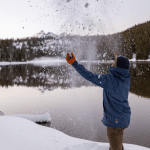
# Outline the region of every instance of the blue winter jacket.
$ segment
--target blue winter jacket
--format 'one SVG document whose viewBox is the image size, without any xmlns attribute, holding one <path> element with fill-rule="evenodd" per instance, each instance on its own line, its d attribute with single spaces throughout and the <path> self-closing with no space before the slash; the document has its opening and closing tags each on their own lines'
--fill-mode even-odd
<svg viewBox="0 0 150 150">
<path fill-rule="evenodd" d="M 103 113 L 104 115 L 102 120 L 101 120 L 105 126 L 115 128 L 124 128 L 128 127 L 130 123 L 130 119 L 131 113 L 128 101 L 128 96 L 130 88 L 130 79 L 131 77 L 128 69 L 125 69 L 117 67 L 112 67 L 110 66 L 108 70 L 109 70 L 110 73 L 108 74 L 98 74 L 94 73 L 94 74 L 86 69 L 85 68 L 84 66 L 75 61 L 72 65 L 80 75 L 86 79 L 94 84 L 99 86 L 103 88 Z"/>
</svg>

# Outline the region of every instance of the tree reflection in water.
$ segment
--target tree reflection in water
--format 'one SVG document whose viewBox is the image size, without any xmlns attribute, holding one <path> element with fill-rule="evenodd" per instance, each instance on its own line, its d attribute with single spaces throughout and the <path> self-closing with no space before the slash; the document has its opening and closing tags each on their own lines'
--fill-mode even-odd
<svg viewBox="0 0 150 150">
<path fill-rule="evenodd" d="M 73 67 L 68 65 L 51 66 L 45 67 L 35 66 L 31 64 L 26 64 L 24 65 L 15 65 L 1 66 L 0 75 L 0 84 L 2 87 L 6 87 L 10 86 L 19 85 L 30 87 L 41 87 L 43 92 L 46 90 L 50 91 L 55 89 L 59 87 L 63 89 L 74 87 L 89 86 L 94 86 L 94 85 L 84 79 L 76 72 Z M 131 66 L 129 71 L 131 75 L 130 83 L 131 82 L 130 92 L 143 97 L 150 98 L 150 67 L 149 63 L 131 63 Z M 83 65 L 91 71 L 91 72 L 101 74 L 105 74 L 109 73 L 108 71 L 110 64 L 100 63 L 102 64 L 95 63 L 91 63 L 90 66 L 90 70 L 87 63 L 83 63 Z"/>
</svg>

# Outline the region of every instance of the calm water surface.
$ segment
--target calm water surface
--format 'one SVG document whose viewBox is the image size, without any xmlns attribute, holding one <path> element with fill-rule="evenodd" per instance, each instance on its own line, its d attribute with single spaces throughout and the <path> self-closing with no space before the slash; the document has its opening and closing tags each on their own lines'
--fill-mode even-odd
<svg viewBox="0 0 150 150">
<path fill-rule="evenodd" d="M 108 142 L 107 133 L 107 128 L 103 125 L 101 121 L 103 117 L 103 89 L 90 83 L 82 78 L 72 67 L 65 63 L 60 63 L 58 64 L 50 64 L 34 65 L 30 64 L 22 65 L 16 65 L 0 66 L 0 105 L 0 111 L 7 115 L 16 114 L 42 114 L 49 112 L 51 116 L 52 120 L 51 127 L 61 131 L 71 136 L 88 140 L 100 142 Z M 130 73 L 131 75 L 131 87 L 128 100 L 131 110 L 131 120 L 130 124 L 128 128 L 124 130 L 124 136 L 123 143 L 127 143 L 150 147 L 150 100 L 150 63 L 145 63 L 140 62 L 136 63 L 131 63 Z M 109 73 L 108 69 L 111 64 L 107 63 L 97 64 L 99 63 L 83 63 L 84 66 L 94 73 L 102 73 L 104 74 Z"/>
</svg>

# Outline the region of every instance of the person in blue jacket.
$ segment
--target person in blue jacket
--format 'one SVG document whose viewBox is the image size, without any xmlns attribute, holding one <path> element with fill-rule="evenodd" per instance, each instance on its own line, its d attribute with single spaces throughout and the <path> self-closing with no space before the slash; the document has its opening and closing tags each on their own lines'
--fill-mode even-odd
<svg viewBox="0 0 150 150">
<path fill-rule="evenodd" d="M 103 117 L 102 122 L 107 128 L 107 134 L 110 146 L 110 150 L 122 150 L 124 149 L 122 144 L 123 138 L 123 130 L 129 126 L 130 122 L 131 111 L 130 108 L 128 101 L 128 96 L 130 88 L 130 80 L 131 76 L 129 72 L 129 69 L 130 65 L 129 60 L 125 57 L 121 56 L 117 57 L 117 56 L 114 52 L 115 58 L 113 64 L 108 69 L 110 73 L 108 74 L 99 74 L 93 73 L 89 71 L 82 65 L 77 62 L 73 53 L 72 52 L 72 57 L 69 57 L 69 55 L 67 52 L 66 60 L 69 64 L 73 66 L 76 70 L 82 77 L 96 85 L 97 85 L 103 88 Z"/>
</svg>

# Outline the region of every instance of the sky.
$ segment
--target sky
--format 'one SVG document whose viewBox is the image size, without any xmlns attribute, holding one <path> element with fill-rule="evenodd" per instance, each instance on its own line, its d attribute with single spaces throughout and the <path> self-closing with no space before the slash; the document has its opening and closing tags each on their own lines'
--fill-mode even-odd
<svg viewBox="0 0 150 150">
<path fill-rule="evenodd" d="M 69 34 L 84 35 L 104 35 L 111 34 L 123 31 L 133 26 L 150 20 L 150 10 L 149 8 L 150 4 L 150 0 L 105 0 L 45 0 L 0 0 L 1 3 L 0 8 L 0 19 L 1 17 L 0 26 L 0 39 L 21 38 L 29 37 L 43 30 L 45 33 L 50 32 L 57 34 L 65 33 Z"/>
</svg>

